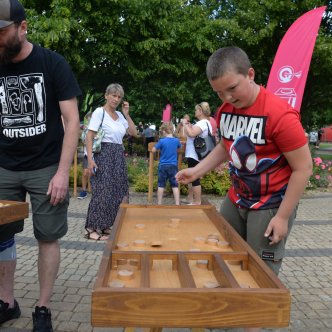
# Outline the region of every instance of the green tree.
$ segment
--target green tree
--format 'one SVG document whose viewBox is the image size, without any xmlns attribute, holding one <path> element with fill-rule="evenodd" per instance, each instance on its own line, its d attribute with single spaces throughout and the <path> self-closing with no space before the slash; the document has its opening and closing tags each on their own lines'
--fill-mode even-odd
<svg viewBox="0 0 332 332">
<path fill-rule="evenodd" d="M 331 78 L 332 67 L 331 20 L 332 1 L 312 0 L 200 0 L 193 1 L 173 0 L 52 0 L 48 2 L 37 0 L 21 0 L 27 9 L 29 24 L 29 38 L 35 42 L 57 51 L 65 56 L 73 67 L 84 93 L 103 93 L 108 83 L 119 82 L 124 86 L 127 99 L 132 106 L 132 111 L 135 121 L 156 122 L 160 121 L 163 108 L 169 101 L 174 107 L 174 115 L 179 116 L 185 113 L 193 113 L 194 105 L 203 100 L 208 101 L 214 111 L 221 103 L 211 89 L 205 75 L 205 65 L 210 54 L 219 47 L 230 45 L 238 45 L 248 52 L 255 68 L 257 82 L 265 85 L 278 46 L 286 31 L 295 20 L 307 11 L 319 6 L 328 5 L 327 14 L 322 23 L 314 52 L 301 110 L 303 121 L 307 127 L 331 122 L 331 103 L 332 99 Z"/>
</svg>

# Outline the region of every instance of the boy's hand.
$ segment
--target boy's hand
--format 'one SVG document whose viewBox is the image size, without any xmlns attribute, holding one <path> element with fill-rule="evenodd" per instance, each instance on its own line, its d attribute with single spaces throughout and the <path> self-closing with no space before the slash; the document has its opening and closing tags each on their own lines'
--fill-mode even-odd
<svg viewBox="0 0 332 332">
<path fill-rule="evenodd" d="M 271 245 L 276 244 L 286 237 L 288 232 L 288 219 L 284 219 L 277 216 L 274 216 L 271 220 L 264 234 L 264 237 L 268 237 L 270 241 L 269 244 Z"/>
<path fill-rule="evenodd" d="M 193 168 L 188 168 L 183 170 L 182 170 L 178 172 L 175 176 L 176 180 L 178 183 L 187 184 L 193 182 L 195 179 L 196 181 L 195 171 L 194 173 Z"/>
</svg>

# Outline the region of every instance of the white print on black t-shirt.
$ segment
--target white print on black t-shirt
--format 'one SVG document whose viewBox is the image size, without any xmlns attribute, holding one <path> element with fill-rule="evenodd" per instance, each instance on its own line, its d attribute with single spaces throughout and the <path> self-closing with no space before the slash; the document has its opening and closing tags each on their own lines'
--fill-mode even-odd
<svg viewBox="0 0 332 332">
<path fill-rule="evenodd" d="M 249 137 L 252 142 L 256 145 L 262 145 L 266 144 L 265 133 L 266 117 L 259 117 L 240 115 L 233 114 L 227 113 L 223 113 L 220 122 L 220 126 L 221 136 L 229 140 L 234 140 L 239 137 L 244 135 Z"/>
<path fill-rule="evenodd" d="M 35 73 L 33 74 L 14 76 L 9 76 L 5 79 L 0 77 L 0 105 L 1 123 L 4 136 L 12 138 L 35 136 L 44 133 L 46 130 L 46 117 L 45 107 L 46 99 L 43 73 Z"/>
</svg>

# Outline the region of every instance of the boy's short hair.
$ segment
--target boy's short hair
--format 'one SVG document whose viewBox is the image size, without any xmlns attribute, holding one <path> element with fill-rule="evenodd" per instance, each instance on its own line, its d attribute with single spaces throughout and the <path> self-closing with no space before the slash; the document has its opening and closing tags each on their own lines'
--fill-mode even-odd
<svg viewBox="0 0 332 332">
<path fill-rule="evenodd" d="M 212 54 L 208 60 L 206 68 L 206 74 L 209 81 L 212 81 L 218 78 L 223 76 L 227 71 L 233 71 L 239 74 L 246 76 L 248 75 L 248 71 L 252 66 L 247 54 L 239 47 L 232 46 L 230 47 L 224 47 L 217 50 Z"/>
<path fill-rule="evenodd" d="M 167 134 L 173 134 L 173 126 L 172 122 L 166 122 L 162 123 L 160 127 L 160 131 L 161 133 L 163 132 Z"/>
</svg>

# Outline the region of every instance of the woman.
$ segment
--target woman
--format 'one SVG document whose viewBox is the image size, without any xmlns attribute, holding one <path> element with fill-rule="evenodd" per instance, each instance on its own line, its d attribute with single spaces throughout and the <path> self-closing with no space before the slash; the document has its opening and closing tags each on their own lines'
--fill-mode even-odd
<svg viewBox="0 0 332 332">
<path fill-rule="evenodd" d="M 136 136 L 136 127 L 129 114 L 129 103 L 125 101 L 122 102 L 122 113 L 116 110 L 124 96 L 124 91 L 121 85 L 117 84 L 110 84 L 107 88 L 105 94 L 105 103 L 103 107 L 98 107 L 93 113 L 88 128 L 89 129 L 86 138 L 86 144 L 88 160 L 88 168 L 91 178 L 91 183 L 92 195 L 88 210 L 85 228 L 87 232 L 85 236 L 87 239 L 100 240 L 106 240 L 115 219 L 120 204 L 124 199 L 128 201 L 129 197 L 129 188 L 126 163 L 125 161 L 123 145 L 123 138 L 126 133 Z M 92 149 L 93 139 L 101 125 L 105 133 L 101 145 L 101 152 L 93 154 Z"/>
<path fill-rule="evenodd" d="M 189 121 L 184 120 L 184 131 L 187 137 L 186 144 L 185 157 L 187 158 L 188 166 L 189 168 L 194 167 L 199 163 L 198 157 L 194 147 L 194 140 L 196 136 L 207 137 L 209 131 L 212 132 L 212 128 L 209 120 L 210 116 L 210 108 L 208 102 L 203 102 L 195 106 L 195 116 L 199 121 L 193 125 L 188 122 Z M 201 205 L 201 189 L 200 180 L 198 179 L 191 183 L 188 187 L 188 193 L 187 202 L 190 205 Z"/>
<path fill-rule="evenodd" d="M 187 137 L 184 131 L 184 123 L 190 123 L 190 116 L 187 114 L 185 114 L 178 125 L 175 132 L 175 136 L 179 138 L 181 142 L 185 142 L 187 138 Z"/>
</svg>

